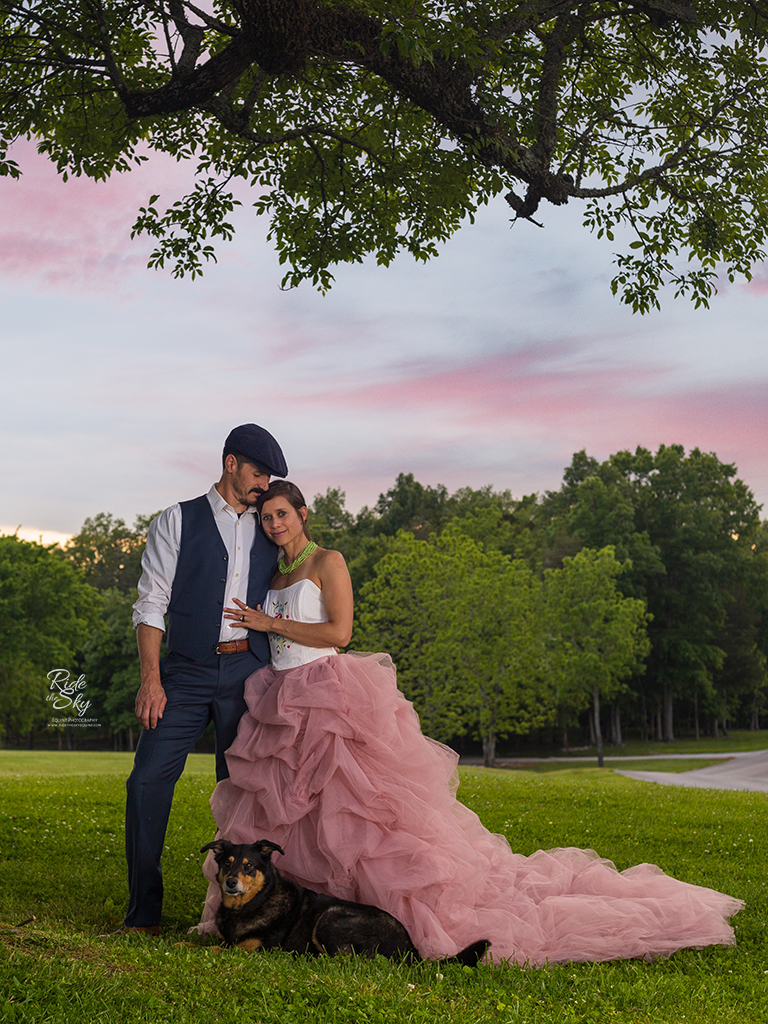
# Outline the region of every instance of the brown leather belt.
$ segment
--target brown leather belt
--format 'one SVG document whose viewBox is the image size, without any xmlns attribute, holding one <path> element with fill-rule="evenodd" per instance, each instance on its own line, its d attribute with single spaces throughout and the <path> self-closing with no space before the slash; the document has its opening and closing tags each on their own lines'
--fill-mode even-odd
<svg viewBox="0 0 768 1024">
<path fill-rule="evenodd" d="M 228 654 L 244 652 L 250 650 L 248 638 L 229 641 L 221 642 L 216 646 L 216 654 Z"/>
</svg>

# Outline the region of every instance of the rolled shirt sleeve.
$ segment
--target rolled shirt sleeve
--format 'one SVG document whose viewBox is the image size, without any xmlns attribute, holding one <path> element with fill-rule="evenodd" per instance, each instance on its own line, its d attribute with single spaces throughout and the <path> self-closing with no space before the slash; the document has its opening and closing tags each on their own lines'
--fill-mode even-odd
<svg viewBox="0 0 768 1024">
<path fill-rule="evenodd" d="M 133 625 L 145 624 L 165 631 L 165 617 L 168 607 L 179 554 L 181 533 L 181 509 L 178 503 L 166 509 L 151 522 L 148 532 L 146 548 L 142 557 L 142 575 L 138 584 L 138 598 L 133 607 Z"/>
</svg>

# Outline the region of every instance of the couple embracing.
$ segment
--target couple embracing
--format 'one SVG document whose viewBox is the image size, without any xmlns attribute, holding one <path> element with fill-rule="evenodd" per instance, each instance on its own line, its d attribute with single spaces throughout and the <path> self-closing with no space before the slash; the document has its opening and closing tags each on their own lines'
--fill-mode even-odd
<svg viewBox="0 0 768 1024">
<path fill-rule="evenodd" d="M 175 784 L 192 747 L 211 720 L 215 724 L 217 787 L 210 801 L 220 836 L 238 844 L 267 839 L 284 849 L 280 872 L 310 889 L 381 908 L 403 923 L 423 957 L 450 957 L 479 935 L 491 939 L 493 960 L 533 964 L 667 955 L 681 948 L 734 943 L 729 919 L 744 904 L 738 899 L 675 879 L 646 863 L 622 872 L 590 850 L 557 849 L 526 856 L 514 853 L 504 837 L 487 832 L 477 816 L 456 799 L 456 753 L 423 735 L 414 709 L 397 688 L 394 667 L 386 654 L 337 653 L 351 638 L 353 614 L 352 588 L 342 555 L 314 545 L 307 526 L 307 505 L 298 487 L 282 479 L 288 470 L 279 444 L 265 428 L 248 423 L 232 430 L 224 446 L 222 476 L 206 495 L 165 510 L 151 525 L 134 614 L 143 674 L 135 710 L 144 727 L 128 785 L 126 832 L 130 901 L 123 929 L 158 933 L 162 902 L 161 854 Z M 212 882 L 198 931 L 213 931 L 220 889 Z M 167 614 L 166 658 L 158 658 Z M 216 868 L 211 859 L 204 868 L 211 882 Z"/>
</svg>

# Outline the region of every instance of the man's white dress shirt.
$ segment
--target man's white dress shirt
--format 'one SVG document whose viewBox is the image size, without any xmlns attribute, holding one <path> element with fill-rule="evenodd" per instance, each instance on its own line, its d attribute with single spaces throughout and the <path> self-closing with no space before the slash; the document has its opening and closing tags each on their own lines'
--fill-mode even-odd
<svg viewBox="0 0 768 1024">
<path fill-rule="evenodd" d="M 138 601 L 134 604 L 133 619 L 134 628 L 142 623 L 163 630 L 180 548 L 182 520 L 181 506 L 177 503 L 166 509 L 150 523 L 145 551 L 142 557 L 142 575 L 138 585 Z M 214 483 L 207 494 L 216 524 L 228 555 L 226 584 L 223 608 L 234 607 L 234 597 L 246 604 L 251 549 L 257 522 L 256 510 L 252 507 L 238 515 L 219 493 Z M 220 641 L 234 640 L 248 637 L 248 630 L 236 624 L 231 627 L 222 614 Z"/>
</svg>

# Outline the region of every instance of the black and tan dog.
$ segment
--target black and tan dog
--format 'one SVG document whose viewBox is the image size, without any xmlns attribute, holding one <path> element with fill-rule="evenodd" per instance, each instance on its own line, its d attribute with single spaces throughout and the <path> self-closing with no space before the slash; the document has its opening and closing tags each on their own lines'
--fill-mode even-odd
<svg viewBox="0 0 768 1024">
<path fill-rule="evenodd" d="M 249 950 L 276 948 L 315 955 L 323 954 L 352 953 L 370 956 L 379 954 L 392 958 L 421 959 L 405 927 L 391 915 L 377 908 L 316 893 L 282 877 L 270 860 L 274 852 L 284 853 L 280 846 L 264 839 L 250 845 L 236 845 L 220 838 L 202 847 L 201 852 L 213 850 L 218 869 L 217 876 L 223 901 L 216 917 L 217 926 L 225 943 Z M 481 939 L 447 960 L 475 967 L 491 943 Z"/>
</svg>

